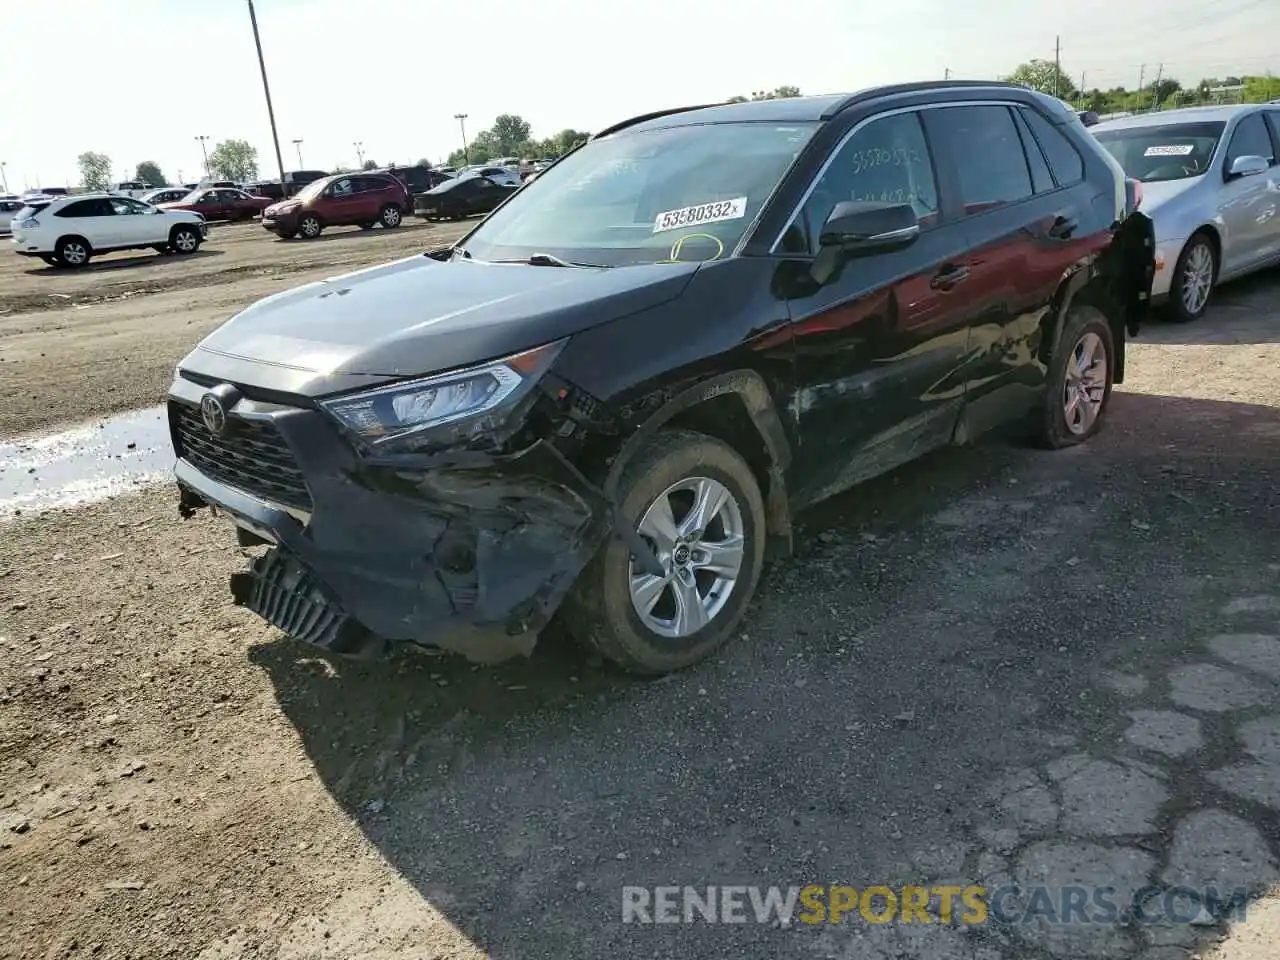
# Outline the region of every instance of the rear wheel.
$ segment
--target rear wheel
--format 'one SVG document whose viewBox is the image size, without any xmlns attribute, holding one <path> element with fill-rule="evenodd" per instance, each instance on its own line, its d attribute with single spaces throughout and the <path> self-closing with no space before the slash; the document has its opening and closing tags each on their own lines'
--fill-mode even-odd
<svg viewBox="0 0 1280 960">
<path fill-rule="evenodd" d="M 318 217 L 312 214 L 307 214 L 300 219 L 299 224 L 299 232 L 304 238 L 313 239 L 321 233 L 322 229 L 322 225 Z"/>
<path fill-rule="evenodd" d="M 87 241 L 79 237 L 67 237 L 59 240 L 55 248 L 55 258 L 58 264 L 71 268 L 79 268 L 87 264 L 92 255 L 91 247 Z"/>
<path fill-rule="evenodd" d="M 379 221 L 385 229 L 391 229 L 399 226 L 402 221 L 402 214 L 400 208 L 392 204 L 388 204 L 382 208 L 379 217 Z"/>
<path fill-rule="evenodd" d="M 1046 394 L 1037 415 L 1035 441 L 1042 447 L 1057 449 L 1078 444 L 1090 439 L 1101 427 L 1112 391 L 1114 340 L 1111 327 L 1104 315 L 1092 305 L 1080 305 L 1070 308 L 1050 362 Z"/>
<path fill-rule="evenodd" d="M 713 437 L 683 429 L 662 431 L 637 453 L 624 470 L 619 487 L 620 512 L 657 556 L 662 574 L 645 569 L 621 540 L 611 539 L 584 570 L 565 604 L 565 626 L 582 642 L 631 672 L 654 675 L 680 669 L 702 660 L 719 648 L 742 620 L 758 581 L 764 557 L 765 517 L 760 489 L 749 466 L 733 448 Z"/>
<path fill-rule="evenodd" d="M 1171 319 L 1180 323 L 1191 322 L 1202 317 L 1207 309 L 1217 273 L 1217 255 L 1213 244 L 1206 234 L 1199 233 L 1192 236 L 1181 252 L 1176 263 L 1169 298 L 1169 312 Z"/>
</svg>

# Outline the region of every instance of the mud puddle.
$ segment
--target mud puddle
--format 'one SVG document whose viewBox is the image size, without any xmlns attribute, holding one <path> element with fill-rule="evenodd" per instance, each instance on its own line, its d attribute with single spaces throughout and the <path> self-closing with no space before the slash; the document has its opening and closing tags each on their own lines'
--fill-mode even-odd
<svg viewBox="0 0 1280 960">
<path fill-rule="evenodd" d="M 164 406 L 157 406 L 97 420 L 60 432 L 22 437 L 0 444 L 0 522 L 58 508 L 81 506 L 169 478 L 174 461 Z"/>
</svg>

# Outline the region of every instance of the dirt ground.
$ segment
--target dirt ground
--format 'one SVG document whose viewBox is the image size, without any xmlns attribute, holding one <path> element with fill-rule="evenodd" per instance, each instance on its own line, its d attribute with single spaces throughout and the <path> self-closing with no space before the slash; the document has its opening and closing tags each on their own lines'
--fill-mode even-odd
<svg viewBox="0 0 1280 960">
<path fill-rule="evenodd" d="M 0 438 L 68 421 L 162 402 L 176 364 L 204 334 L 259 298 L 288 288 L 453 242 L 470 224 L 433 224 L 409 218 L 400 229 L 364 232 L 356 228 L 333 228 L 312 241 L 278 239 L 255 224 L 211 225 L 209 239 L 194 256 L 159 256 L 150 251 L 109 254 L 76 271 L 59 270 L 10 253 L 7 241 L 0 242 Z"/>
<path fill-rule="evenodd" d="M 1144 329 L 1105 431 L 1088 446 L 1057 454 L 1027 451 L 1000 439 L 937 454 L 864 486 L 803 517 L 797 556 L 770 569 L 740 636 L 713 662 L 655 683 L 627 680 L 549 634 L 532 660 L 489 669 L 413 652 L 378 664 L 325 660 L 230 605 L 225 578 L 241 564 L 229 526 L 207 517 L 181 522 L 168 488 L 0 525 L 0 957 L 219 960 L 676 957 L 1016 960 L 1101 958 L 1271 960 L 1280 931 L 1280 815 L 1280 276 L 1228 287 L 1204 322 Z M 156 399 L 172 364 L 203 331 L 254 293 L 337 272 L 337 260 L 294 267 L 283 258 L 343 250 L 345 266 L 422 248 L 441 233 L 409 230 L 296 246 L 230 232 L 211 241 L 209 259 L 276 272 L 232 286 L 211 264 L 208 284 L 109 305 L 118 317 L 78 329 L 65 309 L 1 317 L 0 432 Z M 1244 887 L 1261 896 L 1238 925 L 867 924 L 622 924 L 623 885 L 1001 883 L 1138 887 L 1147 884 Z M 57 371 L 83 355 L 74 375 L 95 384 L 85 398 L 49 393 Z M 94 275 L 45 277 L 18 278 L 88 296 Z M 131 284 L 167 274 L 169 262 L 136 268 L 118 268 Z"/>
</svg>

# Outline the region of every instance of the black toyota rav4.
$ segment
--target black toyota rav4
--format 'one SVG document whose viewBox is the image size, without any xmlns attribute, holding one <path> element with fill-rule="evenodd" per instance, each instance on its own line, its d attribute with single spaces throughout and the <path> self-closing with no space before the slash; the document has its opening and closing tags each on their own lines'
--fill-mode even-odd
<svg viewBox="0 0 1280 960">
<path fill-rule="evenodd" d="M 633 671 L 658 674 L 699 661 L 727 639 L 743 616 L 767 558 L 788 551 L 797 510 L 945 444 L 968 441 L 1001 422 L 1026 418 L 1041 443 L 1054 448 L 1085 442 L 1099 429 L 1124 368 L 1124 344 L 1145 314 L 1153 269 L 1151 230 L 1134 186 L 1062 102 L 1012 85 L 950 82 L 883 87 L 849 95 L 693 107 L 640 116 L 601 132 L 514 195 L 452 247 L 293 289 L 253 304 L 208 337 L 179 365 L 169 404 L 183 514 L 209 505 L 234 520 L 253 559 L 231 582 L 233 598 L 293 636 L 338 653 L 371 655 L 400 641 L 442 647 L 485 661 L 531 651 L 537 633 L 555 615 L 583 642 Z"/>
</svg>

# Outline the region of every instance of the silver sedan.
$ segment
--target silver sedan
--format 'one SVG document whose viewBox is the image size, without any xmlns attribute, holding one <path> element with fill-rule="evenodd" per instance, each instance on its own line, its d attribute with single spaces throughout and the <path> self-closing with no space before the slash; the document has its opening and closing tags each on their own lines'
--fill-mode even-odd
<svg viewBox="0 0 1280 960">
<path fill-rule="evenodd" d="M 1183 323 L 1203 316 L 1215 285 L 1280 262 L 1280 103 L 1192 108 L 1157 112 L 1108 121 L 1090 127 L 1090 131 L 1123 167 L 1127 175 L 1143 184 L 1142 210 L 1154 223 L 1157 245 L 1153 301 L 1167 304 L 1170 317 Z"/>
</svg>

